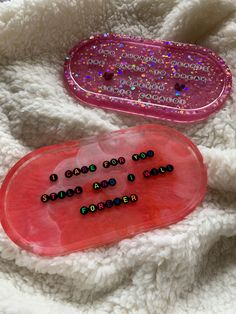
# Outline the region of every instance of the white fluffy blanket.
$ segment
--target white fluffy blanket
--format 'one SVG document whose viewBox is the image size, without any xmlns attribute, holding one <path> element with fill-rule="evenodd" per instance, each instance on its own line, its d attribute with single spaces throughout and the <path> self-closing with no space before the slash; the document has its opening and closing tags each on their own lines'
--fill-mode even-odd
<svg viewBox="0 0 236 314">
<path fill-rule="evenodd" d="M 201 206 L 182 221 L 168 228 L 145 233 L 110 246 L 50 259 L 41 258 L 28 253 L 15 246 L 0 228 L 0 313 L 41 314 L 109 313 L 236 313 L 236 307 L 236 122 L 235 94 L 234 89 L 224 108 L 206 122 L 195 125 L 177 128 L 192 139 L 202 151 L 208 168 L 209 180 L 207 196 Z M 112 32 L 137 35 L 145 37 L 195 43 L 208 47 L 222 56 L 229 65 L 234 76 L 236 75 L 236 0 L 230 0 L 16 0 L 0 3 L 0 176 L 1 182 L 11 166 L 26 153 L 38 147 L 148 122 L 159 123 L 155 120 L 105 111 L 81 105 L 68 94 L 63 85 L 62 76 L 64 57 L 67 51 L 80 40 L 98 32 Z"/>
</svg>

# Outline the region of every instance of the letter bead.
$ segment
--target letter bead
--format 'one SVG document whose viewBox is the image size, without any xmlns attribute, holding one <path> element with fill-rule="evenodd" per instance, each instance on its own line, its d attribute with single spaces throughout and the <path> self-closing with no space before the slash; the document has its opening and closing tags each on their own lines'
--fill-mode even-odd
<svg viewBox="0 0 236 314">
<path fill-rule="evenodd" d="M 159 172 L 161 173 L 165 173 L 166 171 L 165 167 L 159 167 Z"/>
<path fill-rule="evenodd" d="M 105 208 L 105 204 L 103 202 L 99 202 L 97 205 L 97 207 L 99 210 L 103 210 Z"/>
<path fill-rule="evenodd" d="M 133 160 L 136 161 L 139 159 L 139 155 L 137 154 L 133 154 L 132 157 Z"/>
<path fill-rule="evenodd" d="M 110 178 L 108 182 L 110 186 L 115 186 L 116 184 L 116 180 L 114 178 Z"/>
<path fill-rule="evenodd" d="M 117 206 L 121 204 L 121 199 L 117 197 L 117 199 L 116 197 L 113 201 L 113 203 Z"/>
<path fill-rule="evenodd" d="M 77 194 L 81 194 L 83 191 L 82 187 L 78 186 L 74 189 L 74 192 Z"/>
<path fill-rule="evenodd" d="M 105 180 L 103 180 L 100 184 L 102 188 L 106 188 L 108 186 L 108 182 Z"/>
<path fill-rule="evenodd" d="M 125 162 L 125 158 L 123 157 L 119 157 L 118 160 L 119 165 L 120 164 L 124 164 Z"/>
<path fill-rule="evenodd" d="M 88 172 L 88 167 L 87 166 L 83 166 L 81 169 L 81 171 L 84 175 L 85 174 Z"/>
<path fill-rule="evenodd" d="M 58 180 L 58 178 L 57 174 L 51 174 L 49 178 L 50 180 L 50 181 L 54 182 Z"/>
<path fill-rule="evenodd" d="M 141 155 L 139 155 L 141 159 L 146 159 L 146 155 L 143 151 L 142 153 L 139 154 Z"/>
<path fill-rule="evenodd" d="M 154 155 L 154 151 L 152 150 L 148 150 L 146 154 L 147 154 L 148 157 L 153 157 Z"/>
<path fill-rule="evenodd" d="M 89 170 L 92 172 L 96 171 L 97 168 L 96 165 L 92 164 L 89 166 Z"/>
<path fill-rule="evenodd" d="M 156 168 L 152 168 L 150 172 L 151 175 L 154 176 L 158 175 L 158 169 Z"/>
<path fill-rule="evenodd" d="M 131 194 L 130 197 L 131 202 L 136 202 L 138 200 L 138 196 L 135 194 Z"/>
<path fill-rule="evenodd" d="M 145 170 L 143 173 L 144 177 L 147 177 L 145 178 L 150 177 L 151 174 L 150 173 L 148 170 Z"/>
<path fill-rule="evenodd" d="M 135 175 L 133 174 L 128 174 L 127 179 L 129 180 L 127 181 L 133 182 L 135 179 Z"/>
<path fill-rule="evenodd" d="M 92 204 L 89 206 L 89 210 L 92 212 L 95 212 L 97 208 L 96 207 L 94 204 Z"/>
<path fill-rule="evenodd" d="M 49 200 L 49 196 L 47 194 L 43 194 L 41 197 L 41 201 L 43 202 L 47 202 Z"/>
<path fill-rule="evenodd" d="M 111 163 L 112 166 L 116 166 L 118 163 L 119 162 L 115 159 L 111 159 L 110 163 Z"/>
<path fill-rule="evenodd" d="M 79 175 L 80 173 L 80 169 L 78 168 L 74 168 L 73 173 L 75 175 Z"/>
<path fill-rule="evenodd" d="M 65 198 L 66 194 L 64 191 L 59 191 L 58 194 L 57 194 L 60 199 L 61 199 Z"/>
<path fill-rule="evenodd" d="M 103 167 L 106 168 L 108 168 L 110 166 L 110 162 L 108 161 L 104 161 L 103 163 Z"/>
<path fill-rule="evenodd" d="M 74 190 L 72 189 L 68 189 L 66 192 L 66 196 L 71 197 L 74 195 Z"/>
<path fill-rule="evenodd" d="M 129 197 L 127 196 L 123 196 L 122 201 L 123 199 L 123 203 L 125 203 L 125 204 L 129 202 Z"/>
<path fill-rule="evenodd" d="M 105 205 L 107 208 L 111 208 L 113 206 L 113 202 L 111 200 L 107 200 L 105 203 Z"/>
<path fill-rule="evenodd" d="M 71 170 L 67 170 L 65 173 L 65 177 L 70 178 L 74 175 L 73 174 Z"/>
<path fill-rule="evenodd" d="M 168 172 L 172 172 L 174 169 L 173 165 L 169 164 L 166 166 L 166 171 Z"/>
<path fill-rule="evenodd" d="M 88 208 L 84 206 L 80 208 L 80 212 L 83 216 L 84 215 L 88 213 Z"/>
<path fill-rule="evenodd" d="M 49 197 L 50 197 L 50 200 L 55 201 L 57 199 L 58 195 L 55 193 L 51 193 Z"/>
<path fill-rule="evenodd" d="M 93 185 L 93 189 L 96 190 L 100 189 L 101 186 L 100 185 L 98 182 L 94 182 Z"/>
</svg>

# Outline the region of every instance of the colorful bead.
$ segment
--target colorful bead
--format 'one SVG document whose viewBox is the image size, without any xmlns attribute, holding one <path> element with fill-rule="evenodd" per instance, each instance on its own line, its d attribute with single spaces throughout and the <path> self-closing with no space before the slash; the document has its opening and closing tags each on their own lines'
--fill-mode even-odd
<svg viewBox="0 0 236 314">
<path fill-rule="evenodd" d="M 107 208 L 111 208 L 113 206 L 113 202 L 111 200 L 107 200 L 105 203 L 105 205 Z"/>
<path fill-rule="evenodd" d="M 80 169 L 78 168 L 74 168 L 73 173 L 75 175 L 79 175 L 80 173 Z"/>
<path fill-rule="evenodd" d="M 89 166 L 89 170 L 92 172 L 96 171 L 97 168 L 96 165 L 92 164 Z"/>
<path fill-rule="evenodd" d="M 125 202 L 125 204 L 129 202 L 129 197 L 128 196 L 123 196 L 122 198 L 124 204 Z"/>
<path fill-rule="evenodd" d="M 50 200 L 55 201 L 56 200 L 58 196 L 57 193 L 51 193 L 49 197 L 50 197 Z"/>
<path fill-rule="evenodd" d="M 106 188 L 108 186 L 108 182 L 105 180 L 103 180 L 100 184 L 102 188 Z"/>
<path fill-rule="evenodd" d="M 74 175 L 73 174 L 71 170 L 67 170 L 65 173 L 65 177 L 70 178 Z"/>
<path fill-rule="evenodd" d="M 125 162 L 125 158 L 123 157 L 119 157 L 118 160 L 119 165 L 120 164 L 124 164 Z"/>
<path fill-rule="evenodd" d="M 83 191 L 82 187 L 78 186 L 74 189 L 74 192 L 77 194 L 81 194 Z"/>
<path fill-rule="evenodd" d="M 151 175 L 154 176 L 158 175 L 158 169 L 156 168 L 152 168 L 150 172 Z"/>
<path fill-rule="evenodd" d="M 105 204 L 103 202 L 99 202 L 97 205 L 97 207 L 99 210 L 103 210 L 105 208 Z"/>
<path fill-rule="evenodd" d="M 54 182 L 58 180 L 58 178 L 57 174 L 51 174 L 49 178 L 50 180 L 50 181 Z"/>
<path fill-rule="evenodd" d="M 94 204 L 91 204 L 89 207 L 89 211 L 94 212 L 95 212 L 97 208 L 96 207 Z"/>
<path fill-rule="evenodd" d="M 114 178 L 110 178 L 108 182 L 110 186 L 115 186 L 116 184 L 116 180 Z"/>
<path fill-rule="evenodd" d="M 87 166 L 83 166 L 81 169 L 81 172 L 84 174 L 88 172 L 88 167 Z"/>
<path fill-rule="evenodd" d="M 43 202 L 47 202 L 49 200 L 49 196 L 47 194 L 43 194 L 41 197 L 41 201 Z"/>
<path fill-rule="evenodd" d="M 113 201 L 114 205 L 118 206 L 119 205 L 121 204 L 121 199 L 117 197 L 117 199 L 116 197 Z"/>
<path fill-rule="evenodd" d="M 133 154 L 132 157 L 133 160 L 136 161 L 139 159 L 139 155 L 137 154 Z"/>
<path fill-rule="evenodd" d="M 61 199 L 65 198 L 66 194 L 65 191 L 59 191 L 57 195 L 60 199 Z"/>
<path fill-rule="evenodd" d="M 145 170 L 143 173 L 144 177 L 147 177 L 145 178 L 150 177 L 151 174 L 150 173 L 148 170 Z"/>
<path fill-rule="evenodd" d="M 112 164 L 110 165 L 116 166 L 118 163 L 119 162 L 115 159 L 111 159 L 110 163 Z"/>
<path fill-rule="evenodd" d="M 139 155 L 141 159 L 146 159 L 146 155 L 143 151 L 142 153 L 139 154 L 141 155 Z"/>
<path fill-rule="evenodd" d="M 168 172 L 172 172 L 174 169 L 173 165 L 169 164 L 166 166 L 166 171 Z"/>
<path fill-rule="evenodd" d="M 166 171 L 165 167 L 159 167 L 158 171 L 160 172 L 158 173 L 165 173 Z"/>
<path fill-rule="evenodd" d="M 133 174 L 128 174 L 127 179 L 129 180 L 127 181 L 133 182 L 135 179 L 135 175 Z"/>
<path fill-rule="evenodd" d="M 108 168 L 110 166 L 110 162 L 108 161 L 104 161 L 103 163 L 103 167 L 106 168 Z"/>
<path fill-rule="evenodd" d="M 93 189 L 96 190 L 97 190 L 101 188 L 100 184 L 98 182 L 94 182 L 93 185 Z"/>
<path fill-rule="evenodd" d="M 71 197 L 74 195 L 74 190 L 72 189 L 68 189 L 66 192 L 66 196 Z"/>
<path fill-rule="evenodd" d="M 153 157 L 154 155 L 154 151 L 152 150 L 148 150 L 146 154 L 147 154 L 148 157 Z"/>
<path fill-rule="evenodd" d="M 80 212 L 83 216 L 84 215 L 88 213 L 88 208 L 84 206 L 80 208 Z"/>
<path fill-rule="evenodd" d="M 135 194 L 131 194 L 130 197 L 131 202 L 136 202 L 138 200 L 138 196 Z"/>
</svg>

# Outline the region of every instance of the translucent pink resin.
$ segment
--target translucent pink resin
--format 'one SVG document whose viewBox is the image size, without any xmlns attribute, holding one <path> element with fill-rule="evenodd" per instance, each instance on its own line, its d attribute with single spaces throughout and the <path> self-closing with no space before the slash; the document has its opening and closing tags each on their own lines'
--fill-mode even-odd
<svg viewBox="0 0 236 314">
<path fill-rule="evenodd" d="M 22 158 L 9 172 L 2 185 L 0 192 L 0 213 L 1 223 L 7 235 L 19 246 L 33 253 L 48 256 L 55 256 L 114 242 L 154 228 L 163 227 L 179 221 L 193 210 L 202 200 L 205 194 L 207 181 L 206 169 L 203 163 L 202 156 L 194 144 L 187 138 L 171 128 L 155 125 L 144 125 L 59 145 L 50 146 L 38 149 Z"/>
<path fill-rule="evenodd" d="M 232 83 L 232 77 L 229 69 L 222 59 L 209 49 L 194 45 L 165 41 L 143 39 L 124 35 L 104 34 L 99 36 L 93 36 L 75 46 L 69 53 L 65 60 L 64 75 L 67 86 L 74 96 L 86 104 L 104 108 L 184 123 L 197 121 L 205 119 L 211 114 L 221 108 L 230 92 Z"/>
</svg>

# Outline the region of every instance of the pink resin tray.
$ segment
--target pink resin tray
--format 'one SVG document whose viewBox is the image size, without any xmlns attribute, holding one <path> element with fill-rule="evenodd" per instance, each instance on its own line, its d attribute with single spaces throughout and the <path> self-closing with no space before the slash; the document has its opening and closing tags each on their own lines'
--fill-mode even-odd
<svg viewBox="0 0 236 314">
<path fill-rule="evenodd" d="M 98 136 L 38 149 L 22 158 L 9 172 L 2 185 L 0 192 L 0 215 L 1 223 L 7 235 L 18 245 L 24 249 L 36 254 L 47 256 L 61 255 L 114 242 L 154 228 L 164 227 L 177 222 L 182 219 L 194 209 L 202 200 L 205 194 L 207 182 L 206 168 L 203 163 L 202 157 L 196 146 L 187 138 L 173 129 L 156 125 L 143 125 Z"/>
<path fill-rule="evenodd" d="M 211 114 L 221 108 L 230 92 L 232 83 L 232 77 L 229 69 L 222 59 L 209 49 L 194 45 L 174 42 L 155 40 L 150 40 L 123 35 L 105 34 L 97 36 L 91 36 L 89 40 L 82 41 L 71 50 L 65 59 L 64 72 L 65 80 L 69 90 L 77 99 L 86 104 L 104 108 L 184 123 L 199 121 L 205 119 Z"/>
</svg>

